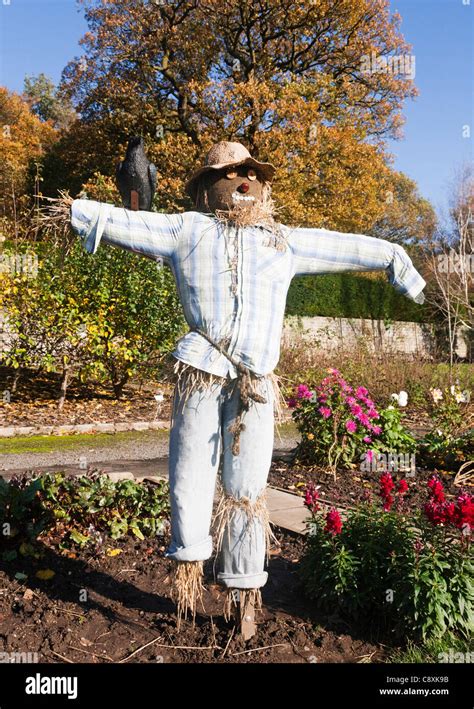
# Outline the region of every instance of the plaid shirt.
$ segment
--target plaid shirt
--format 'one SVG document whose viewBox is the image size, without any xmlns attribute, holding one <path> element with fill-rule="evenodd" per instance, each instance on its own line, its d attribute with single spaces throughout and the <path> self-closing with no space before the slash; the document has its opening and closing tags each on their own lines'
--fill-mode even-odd
<svg viewBox="0 0 474 709">
<path fill-rule="evenodd" d="M 193 211 L 173 214 L 129 210 L 104 203 L 80 199 L 73 202 L 71 210 L 71 223 L 74 230 L 82 239 L 86 252 L 95 253 L 101 240 L 105 242 L 168 264 L 172 268 L 187 324 L 202 330 L 215 341 L 225 343 L 227 353 L 258 375 L 270 374 L 278 363 L 287 292 L 292 278 L 297 275 L 358 271 L 386 270 L 391 284 L 401 293 L 418 302 L 423 302 L 422 290 L 426 284 L 402 246 L 381 239 L 357 234 L 341 233 L 324 229 L 279 227 L 289 246 L 282 252 L 266 244 L 271 236 L 270 230 L 263 226 L 240 227 L 224 226 L 214 216 Z M 191 331 L 178 340 L 173 356 L 197 368 L 221 376 L 238 376 L 235 368 L 228 359 L 197 332 Z"/>
</svg>

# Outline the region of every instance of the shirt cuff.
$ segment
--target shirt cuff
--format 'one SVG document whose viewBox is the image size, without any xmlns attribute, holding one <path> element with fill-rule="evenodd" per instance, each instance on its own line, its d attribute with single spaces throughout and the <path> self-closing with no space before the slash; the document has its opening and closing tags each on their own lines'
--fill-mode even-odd
<svg viewBox="0 0 474 709">
<path fill-rule="evenodd" d="M 113 205 L 89 200 L 83 200 L 79 199 L 72 202 L 71 209 L 71 225 L 74 230 L 82 240 L 84 248 L 89 254 L 95 254 L 99 245 L 108 219 Z"/>
</svg>

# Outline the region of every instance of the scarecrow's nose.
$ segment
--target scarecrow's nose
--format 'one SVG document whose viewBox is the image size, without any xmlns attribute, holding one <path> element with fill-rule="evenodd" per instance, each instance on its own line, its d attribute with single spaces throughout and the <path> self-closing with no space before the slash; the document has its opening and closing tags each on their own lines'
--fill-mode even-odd
<svg viewBox="0 0 474 709">
<path fill-rule="evenodd" d="M 247 193 L 249 189 L 249 184 L 245 182 L 244 182 L 239 186 L 238 191 L 243 193 Z"/>
</svg>

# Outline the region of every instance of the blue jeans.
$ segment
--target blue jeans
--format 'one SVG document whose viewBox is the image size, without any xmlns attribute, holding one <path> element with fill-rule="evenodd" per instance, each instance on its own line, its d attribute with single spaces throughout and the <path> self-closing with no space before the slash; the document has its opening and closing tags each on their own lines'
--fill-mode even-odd
<svg viewBox="0 0 474 709">
<path fill-rule="evenodd" d="M 208 559 L 213 553 L 213 542 L 210 532 L 217 475 L 222 455 L 221 481 L 223 490 L 223 503 L 220 507 L 221 533 L 218 542 L 218 581 L 227 588 L 259 588 L 266 583 L 268 575 L 264 568 L 269 528 L 264 495 L 272 457 L 274 434 L 274 390 L 269 377 L 259 377 L 254 388 L 265 398 L 266 403 L 251 401 L 249 409 L 242 416 L 245 427 L 240 436 L 240 455 L 232 454 L 232 434 L 226 429 L 234 420 L 238 411 L 239 393 L 234 380 L 213 383 L 212 387 L 203 387 L 191 394 L 179 393 L 176 384 L 173 405 L 169 453 L 169 470 L 171 513 L 171 541 L 165 556 L 178 561 L 199 561 Z"/>
</svg>

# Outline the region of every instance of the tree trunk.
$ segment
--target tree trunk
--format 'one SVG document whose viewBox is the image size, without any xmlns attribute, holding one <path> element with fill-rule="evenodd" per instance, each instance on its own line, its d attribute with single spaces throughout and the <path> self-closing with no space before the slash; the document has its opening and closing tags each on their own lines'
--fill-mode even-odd
<svg viewBox="0 0 474 709">
<path fill-rule="evenodd" d="M 10 389 L 10 393 L 13 394 L 16 392 L 18 383 L 21 376 L 21 368 L 17 368 L 14 372 L 12 383 Z"/>
<path fill-rule="evenodd" d="M 61 376 L 60 393 L 60 397 L 58 403 L 58 410 L 61 411 L 63 407 L 66 397 L 68 383 L 69 373 L 69 366 L 66 362 L 66 358 L 63 358 L 63 367 Z"/>
</svg>

